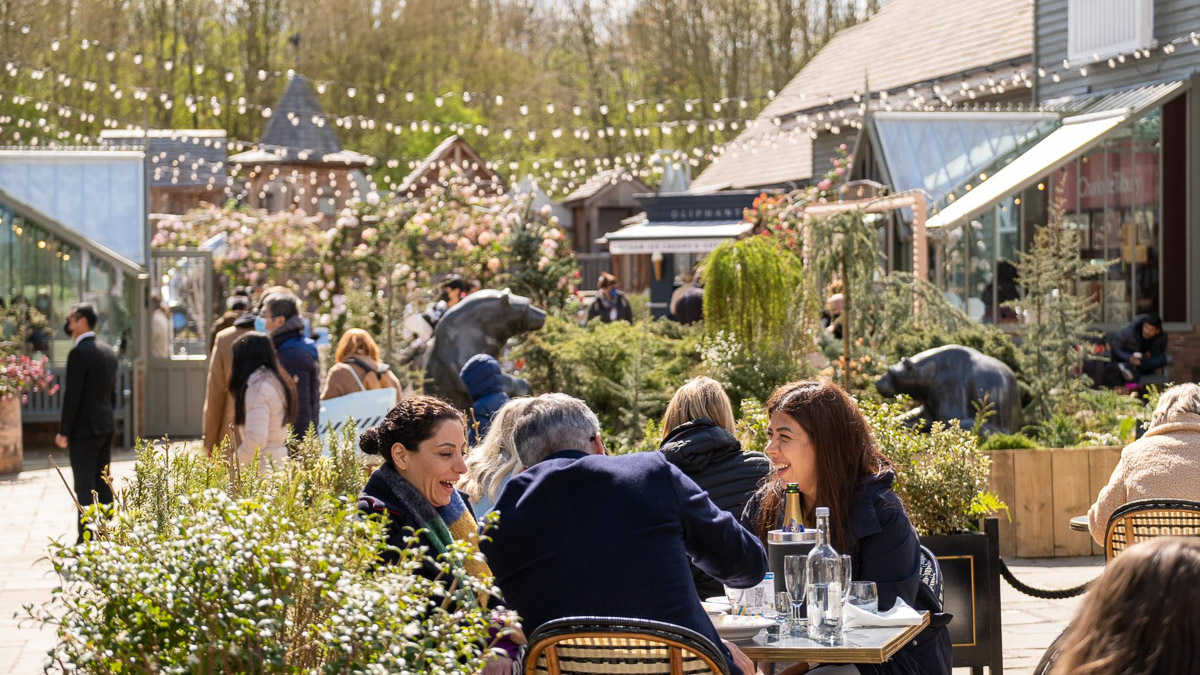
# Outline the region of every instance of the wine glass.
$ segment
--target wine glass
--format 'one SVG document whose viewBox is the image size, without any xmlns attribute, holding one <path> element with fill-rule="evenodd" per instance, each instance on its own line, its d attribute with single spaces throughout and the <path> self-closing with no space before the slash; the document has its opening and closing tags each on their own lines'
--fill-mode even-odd
<svg viewBox="0 0 1200 675">
<path fill-rule="evenodd" d="M 801 611 L 805 598 L 807 580 L 806 575 L 807 555 L 787 555 L 784 559 L 784 571 L 786 586 L 792 602 L 792 615 L 793 625 L 798 625 L 801 617 Z"/>
</svg>

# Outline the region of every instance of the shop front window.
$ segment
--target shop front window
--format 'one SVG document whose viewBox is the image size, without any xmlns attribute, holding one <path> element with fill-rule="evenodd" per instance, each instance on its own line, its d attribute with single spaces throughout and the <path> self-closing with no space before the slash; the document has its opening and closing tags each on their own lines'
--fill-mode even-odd
<svg viewBox="0 0 1200 675">
<path fill-rule="evenodd" d="M 1139 313 L 1160 313 L 1160 250 L 1161 231 L 1159 203 L 1161 134 L 1160 114 L 1155 111 L 1128 127 L 1118 130 L 1093 150 L 1055 173 L 1051 180 L 1051 201 L 1061 185 L 1067 222 L 1079 230 L 1081 242 L 1080 253 L 1084 259 L 1108 264 L 1105 274 L 1099 278 L 1082 282 L 1082 288 L 1096 301 L 1096 322 L 1109 326 L 1123 325 Z"/>
</svg>

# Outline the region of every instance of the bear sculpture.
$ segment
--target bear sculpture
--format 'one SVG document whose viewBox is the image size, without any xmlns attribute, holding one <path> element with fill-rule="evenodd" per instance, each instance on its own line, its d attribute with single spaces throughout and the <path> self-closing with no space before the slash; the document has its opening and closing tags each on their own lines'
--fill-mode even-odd
<svg viewBox="0 0 1200 675">
<path fill-rule="evenodd" d="M 488 354 L 499 359 L 505 343 L 512 337 L 525 332 L 541 329 L 547 316 L 544 311 L 532 305 L 527 297 L 512 294 L 507 288 L 503 291 L 493 290 L 482 290 L 471 294 L 445 312 L 437 323 L 431 344 L 425 353 L 425 393 L 442 397 L 461 409 L 469 409 L 472 403 L 466 387 L 459 376 L 462 366 L 475 354 Z M 533 391 L 527 380 L 505 375 L 505 391 L 511 396 L 528 395 Z"/>
<path fill-rule="evenodd" d="M 908 395 L 922 405 L 905 416 L 911 424 L 959 419 L 963 428 L 973 428 L 978 407 L 988 404 L 993 412 L 980 429 L 988 433 L 1009 433 L 1020 429 L 1020 396 L 1016 379 L 1011 369 L 1001 361 L 971 348 L 958 345 L 946 345 L 903 358 L 900 363 L 892 365 L 876 383 L 877 390 L 884 396 Z"/>
</svg>

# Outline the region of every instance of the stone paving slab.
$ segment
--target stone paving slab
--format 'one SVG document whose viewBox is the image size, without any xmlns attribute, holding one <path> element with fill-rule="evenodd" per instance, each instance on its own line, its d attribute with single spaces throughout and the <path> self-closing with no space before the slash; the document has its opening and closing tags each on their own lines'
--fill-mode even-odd
<svg viewBox="0 0 1200 675">
<path fill-rule="evenodd" d="M 0 674 L 28 675 L 42 672 L 46 652 L 54 645 L 54 632 L 14 618 L 14 613 L 23 616 L 22 604 L 48 601 L 57 581 L 44 551 L 49 538 L 75 538 L 72 498 L 45 456 L 34 456 L 22 474 L 0 478 L 0 567 Z M 1005 675 L 1030 674 L 1048 645 L 1063 630 L 1075 614 L 1082 599 L 1042 600 L 1023 595 L 1002 581 L 1001 588 Z M 1061 559 L 1016 559 L 1007 561 L 1014 574 L 1025 583 L 1041 588 L 1054 589 L 1074 586 L 1095 577 L 1103 570 L 1103 557 Z M 134 464 L 130 453 L 115 455 L 112 471 L 119 482 L 132 474 Z M 61 466 L 68 485 L 71 479 L 69 466 Z"/>
</svg>

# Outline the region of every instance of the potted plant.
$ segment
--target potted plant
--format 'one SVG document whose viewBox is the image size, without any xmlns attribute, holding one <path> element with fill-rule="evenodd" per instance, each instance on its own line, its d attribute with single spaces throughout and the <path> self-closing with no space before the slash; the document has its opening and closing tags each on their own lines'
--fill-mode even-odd
<svg viewBox="0 0 1200 675">
<path fill-rule="evenodd" d="M 5 339 L 5 330 L 0 326 L 0 474 L 18 473 L 23 467 L 23 443 L 21 413 L 22 404 L 29 393 L 45 390 L 54 395 L 58 388 L 48 367 L 49 358 L 33 356 L 23 353 L 23 345 L 18 341 Z M 23 335 L 24 331 L 19 323 L 6 321 L 5 324 L 16 325 L 9 332 L 15 335 Z"/>
<path fill-rule="evenodd" d="M 905 504 L 922 544 L 938 558 L 944 578 L 944 610 L 955 616 L 949 625 L 956 667 L 988 666 L 996 673 L 1003 667 L 1000 613 L 1000 559 L 998 519 L 990 516 L 1008 508 L 989 489 L 990 459 L 978 447 L 978 435 L 955 424 L 934 423 L 928 433 L 922 433 L 901 421 L 910 404 L 903 400 L 883 403 L 863 400 L 859 404 L 870 423 L 880 450 L 893 462 L 898 476 L 894 488 Z"/>
</svg>

